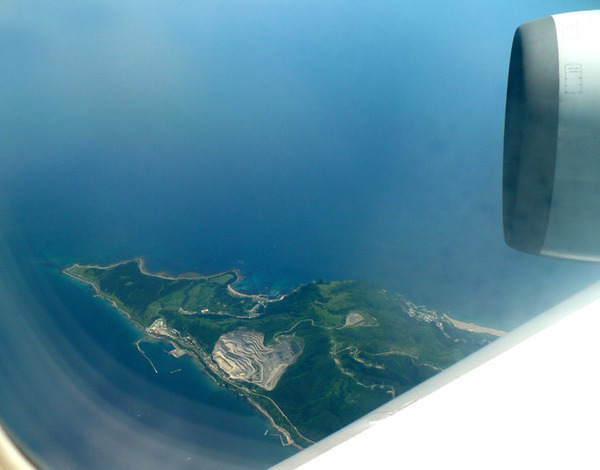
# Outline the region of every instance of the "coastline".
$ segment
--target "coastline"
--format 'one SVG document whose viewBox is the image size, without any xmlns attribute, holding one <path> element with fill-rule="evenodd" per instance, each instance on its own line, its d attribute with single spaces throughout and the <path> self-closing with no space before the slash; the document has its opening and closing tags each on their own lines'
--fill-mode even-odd
<svg viewBox="0 0 600 470">
<path fill-rule="evenodd" d="M 226 286 L 228 291 L 235 296 L 245 298 L 249 298 L 257 301 L 260 300 L 266 302 L 274 302 L 281 301 L 291 293 L 296 291 L 297 288 L 285 294 L 280 294 L 275 298 L 271 298 L 262 294 L 246 294 L 234 289 L 234 285 L 244 280 L 244 277 L 239 270 L 235 269 L 226 270 L 215 274 L 207 275 L 191 272 L 184 273 L 176 276 L 169 275 L 163 272 L 153 273 L 149 272 L 145 266 L 145 261 L 143 257 L 136 257 L 130 259 L 117 262 L 107 266 L 89 265 L 75 263 L 67 268 L 63 269 L 63 273 L 79 280 L 79 278 L 69 273 L 68 270 L 75 267 L 86 268 L 91 268 L 103 270 L 107 270 L 125 264 L 132 262 L 136 262 L 141 273 L 148 276 L 169 280 L 186 280 L 209 279 L 221 276 L 230 273 L 235 274 L 235 280 Z M 90 283 L 87 280 L 85 282 Z"/>
<path fill-rule="evenodd" d="M 109 269 L 135 261 L 140 271 L 144 275 L 170 280 L 191 279 L 208 279 L 226 274 L 233 273 L 236 277 L 232 283 L 227 285 L 228 291 L 236 296 L 271 302 L 279 301 L 285 298 L 288 294 L 282 295 L 275 299 L 267 299 L 260 295 L 243 294 L 230 287 L 244 278 L 237 270 L 228 270 L 212 275 L 206 276 L 195 273 L 187 273 L 177 276 L 172 276 L 162 273 L 157 274 L 148 272 L 145 268 L 143 258 L 138 257 L 118 262 L 108 266 L 74 264 L 62 270 L 62 273 L 82 283 L 92 286 L 96 296 L 106 301 L 115 309 L 127 318 L 129 322 L 145 335 L 134 343 L 140 353 L 149 362 L 155 373 L 159 373 L 153 363 L 140 348 L 139 343 L 147 338 L 154 338 L 185 350 L 199 367 L 216 385 L 226 387 L 242 396 L 265 417 L 280 439 L 283 446 L 291 446 L 299 450 L 304 449 L 292 437 L 291 433 L 283 427 L 277 424 L 272 415 L 262 406 L 253 400 L 254 393 L 239 385 L 233 383 L 218 372 L 204 356 L 210 357 L 198 344 L 190 345 L 180 343 L 174 338 L 149 333 L 145 327 L 133 319 L 131 314 L 117 304 L 116 300 L 103 293 L 96 283 L 71 272 L 71 268 L 91 268 L 103 270 Z M 302 435 L 278 406 L 270 398 L 262 396 L 272 403 L 282 416 L 298 435 L 309 444 L 315 443 Z"/>
<path fill-rule="evenodd" d="M 106 295 L 102 293 L 97 285 L 93 282 L 89 280 L 76 275 L 67 270 L 74 267 L 85 267 L 88 265 L 80 265 L 76 263 L 68 268 L 63 269 L 62 273 L 78 281 L 89 285 L 93 287 L 96 296 L 110 303 L 112 307 L 122 314 L 127 317 L 127 319 L 137 327 L 143 331 L 145 331 L 145 328 L 131 317 L 130 313 L 118 306 L 115 300 Z M 112 265 L 116 266 L 122 263 Z"/>
<path fill-rule="evenodd" d="M 232 296 L 250 299 L 261 304 L 280 301 L 300 289 L 302 285 L 284 295 L 269 299 L 264 295 L 243 294 L 232 287 L 242 279 L 241 273 L 234 269 L 207 276 L 195 273 L 186 273 L 175 276 L 167 273 L 151 273 L 146 269 L 143 257 L 139 257 L 104 266 L 75 264 L 64 269 L 63 273 L 79 282 L 91 285 L 95 292 L 96 296 L 108 301 L 111 306 L 127 317 L 132 324 L 145 335 L 136 345 L 139 351 L 148 361 L 156 373 L 158 373 L 152 362 L 141 349 L 139 343 L 146 338 L 154 338 L 172 345 L 179 355 L 187 353 L 204 373 L 209 376 L 214 383 L 236 393 L 244 398 L 266 418 L 270 426 L 278 435 L 283 446 L 292 446 L 299 449 L 307 447 L 315 442 L 303 436 L 272 398 L 251 387 L 236 381 L 220 368 L 208 351 L 214 349 L 214 340 L 203 342 L 201 333 L 196 336 L 186 333 L 187 329 L 169 327 L 163 315 L 158 315 L 160 307 L 147 308 L 148 304 L 123 303 L 118 294 L 111 294 L 113 290 L 111 282 L 107 283 L 103 291 L 100 286 L 104 286 L 102 279 L 111 279 L 112 269 L 122 265 L 129 264 L 123 271 L 127 273 L 123 278 L 130 276 L 144 276 L 171 281 L 213 279 L 212 284 L 219 285 L 220 295 L 226 297 L 225 292 Z M 420 315 L 416 319 L 428 323 L 434 320 L 439 323 L 438 327 L 442 328 L 440 321 L 444 321 L 458 329 L 469 332 L 501 336 L 506 332 L 456 320 L 445 314 L 441 315 L 409 303 L 410 310 L 406 312 L 410 316 Z M 147 280 L 152 285 L 158 284 L 179 286 L 181 283 L 169 283 Z M 176 310 L 181 303 L 169 304 L 170 309 Z M 290 331 L 299 323 L 310 320 L 315 327 L 313 319 L 304 319 L 295 324 Z M 195 286 L 195 284 L 187 281 L 184 285 Z M 301 423 L 303 418 L 292 414 Z M 137 270 L 131 263 L 136 262 Z M 212 328 L 210 322 L 206 328 Z M 251 314 L 247 319 L 254 318 Z M 225 304 L 231 302 L 225 299 Z M 158 293 L 163 292 L 161 287 Z M 239 310 L 243 313 L 248 310 Z"/>
<path fill-rule="evenodd" d="M 477 333 L 486 333 L 495 336 L 499 337 L 503 336 L 507 332 L 491 328 L 483 327 L 472 323 L 464 322 L 452 318 L 448 315 L 443 313 L 443 317 L 449 321 L 454 327 L 459 329 Z"/>
</svg>

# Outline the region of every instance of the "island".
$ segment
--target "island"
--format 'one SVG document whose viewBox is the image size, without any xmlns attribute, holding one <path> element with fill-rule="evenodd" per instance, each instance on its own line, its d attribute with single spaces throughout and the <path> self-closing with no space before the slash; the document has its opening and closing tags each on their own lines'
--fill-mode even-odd
<svg viewBox="0 0 600 470">
<path fill-rule="evenodd" d="M 93 287 L 95 293 L 125 315 L 147 335 L 135 344 L 155 370 L 153 363 L 144 353 L 139 343 L 149 337 L 170 343 L 172 356 L 190 355 L 215 382 L 247 398 L 268 420 L 284 444 L 304 448 L 334 432 L 430 377 L 497 338 L 503 332 L 457 321 L 448 316 L 409 302 L 401 295 L 391 295 L 376 285 L 365 281 L 315 281 L 302 285 L 287 294 L 274 297 L 246 294 L 234 289 L 242 275 L 234 270 L 208 276 L 189 273 L 177 276 L 147 273 L 141 257 L 108 266 L 74 265 L 63 270 L 66 275 Z"/>
</svg>

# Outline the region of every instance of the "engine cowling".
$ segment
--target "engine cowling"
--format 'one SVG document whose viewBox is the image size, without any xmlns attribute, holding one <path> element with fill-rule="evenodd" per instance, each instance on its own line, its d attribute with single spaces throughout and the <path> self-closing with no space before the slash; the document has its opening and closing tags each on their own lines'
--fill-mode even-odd
<svg viewBox="0 0 600 470">
<path fill-rule="evenodd" d="M 514 37 L 509 70 L 505 123 L 503 183 L 503 219 L 505 240 L 509 246 L 528 253 L 583 260 L 600 261 L 600 10 L 555 15 L 526 23 L 517 29 Z"/>
</svg>

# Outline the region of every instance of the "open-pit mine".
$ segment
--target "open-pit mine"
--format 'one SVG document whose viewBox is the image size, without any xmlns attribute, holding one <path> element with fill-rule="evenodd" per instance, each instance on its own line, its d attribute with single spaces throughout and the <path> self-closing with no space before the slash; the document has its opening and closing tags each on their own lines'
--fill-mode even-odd
<svg viewBox="0 0 600 470">
<path fill-rule="evenodd" d="M 288 366 L 295 362 L 297 358 L 302 352 L 302 347 L 298 340 L 292 336 L 280 337 L 272 341 L 272 345 L 264 346 L 264 335 L 258 332 L 243 329 L 239 329 L 224 334 L 219 338 L 212 352 L 212 357 L 217 364 L 230 378 L 255 384 L 266 390 L 273 390 Z"/>
</svg>

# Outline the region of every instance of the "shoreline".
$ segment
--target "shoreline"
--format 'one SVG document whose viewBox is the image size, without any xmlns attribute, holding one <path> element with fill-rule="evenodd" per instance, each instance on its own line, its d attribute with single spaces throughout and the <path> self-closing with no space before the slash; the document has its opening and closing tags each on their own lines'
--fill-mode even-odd
<svg viewBox="0 0 600 470">
<path fill-rule="evenodd" d="M 209 279 L 221 276 L 230 273 L 235 274 L 235 280 L 227 285 L 227 289 L 232 295 L 244 298 L 250 298 L 257 301 L 270 302 L 274 302 L 281 301 L 290 294 L 298 290 L 301 286 L 285 294 L 281 294 L 275 298 L 271 298 L 262 294 L 246 294 L 236 290 L 232 287 L 239 282 L 243 281 L 244 277 L 238 269 L 230 269 L 215 274 L 207 275 L 191 272 L 183 273 L 176 276 L 169 275 L 163 272 L 153 273 L 149 272 L 145 266 L 145 261 L 143 257 L 136 257 L 131 259 L 120 261 L 107 266 L 92 265 L 75 263 L 67 268 L 63 269 L 63 273 L 75 278 L 80 279 L 68 273 L 68 270 L 75 267 L 86 268 L 91 268 L 103 270 L 107 270 L 125 264 L 132 262 L 136 262 L 141 273 L 148 276 L 169 280 L 188 280 Z"/>
<path fill-rule="evenodd" d="M 99 284 L 103 276 L 86 278 L 85 268 L 106 271 L 135 261 L 141 275 L 172 281 L 212 279 L 227 275 L 233 276 L 216 281 L 232 296 L 252 299 L 258 303 L 279 302 L 306 285 L 301 285 L 289 292 L 276 298 L 269 298 L 263 294 L 245 294 L 234 289 L 234 285 L 244 279 L 237 269 L 226 270 L 212 275 L 204 275 L 189 272 L 175 276 L 164 272 L 151 273 L 146 269 L 144 258 L 137 257 L 105 266 L 87 265 L 76 263 L 62 270 L 64 274 L 82 283 L 92 285 L 96 295 L 109 303 L 112 307 L 125 316 L 145 336 L 134 344 L 156 372 L 158 373 L 152 362 L 141 349 L 139 343 L 149 336 L 171 344 L 174 348 L 184 350 L 200 368 L 217 386 L 222 386 L 244 398 L 266 418 L 270 426 L 277 434 L 283 446 L 292 446 L 299 449 L 306 448 L 314 442 L 302 435 L 296 427 L 274 401 L 270 398 L 235 382 L 222 371 L 200 344 L 191 336 L 182 337 L 178 330 L 173 329 L 171 333 L 164 333 L 159 329 L 147 328 L 134 319 L 135 310 L 130 313 L 126 310 L 127 305 L 122 303 L 119 299 L 101 291 Z M 453 319 L 447 314 L 440 315 L 433 312 L 438 321 L 444 320 L 458 329 L 474 333 L 482 333 L 500 337 L 506 333 L 503 331 Z"/>
<path fill-rule="evenodd" d="M 447 314 L 442 314 L 443 318 L 447 319 L 455 328 L 471 332 L 478 333 L 485 333 L 490 334 L 494 336 L 500 337 L 506 334 L 506 332 L 501 330 L 485 327 L 471 323 L 460 321 L 455 319 L 451 317 Z"/>
<path fill-rule="evenodd" d="M 291 446 L 302 451 L 305 447 L 300 446 L 292 437 L 290 432 L 282 426 L 278 425 L 272 415 L 259 404 L 252 399 L 253 393 L 231 382 L 216 371 L 212 370 L 207 360 L 203 360 L 203 355 L 210 356 L 198 345 L 192 349 L 188 346 L 181 344 L 175 339 L 149 333 L 145 327 L 133 319 L 130 313 L 119 306 L 114 299 L 103 293 L 94 282 L 70 272 L 69 269 L 77 267 L 81 268 L 110 269 L 134 261 L 138 264 L 138 268 L 142 274 L 169 280 L 188 279 L 207 279 L 229 273 L 234 273 L 236 278 L 232 285 L 243 278 L 237 270 L 229 270 L 214 275 L 206 276 L 195 273 L 189 273 L 175 277 L 164 274 L 152 274 L 145 270 L 143 258 L 138 258 L 122 261 L 109 266 L 83 265 L 76 263 L 62 270 L 63 274 L 82 283 L 92 286 L 97 297 L 106 301 L 140 331 L 144 336 L 133 343 L 157 374 L 157 369 L 140 347 L 139 343 L 150 337 L 177 346 L 185 351 L 199 367 L 202 372 L 218 386 L 224 387 L 245 397 L 247 401 L 264 416 L 276 433 L 284 447 Z M 287 294 L 273 300 L 268 300 L 256 295 L 243 294 L 231 288 L 231 283 L 227 289 L 235 295 L 272 302 L 282 300 Z M 265 397 L 275 405 L 284 418 L 304 440 L 310 443 L 315 443 L 303 436 L 299 432 L 286 416 L 272 400 Z"/>
<path fill-rule="evenodd" d="M 186 351 L 191 357 L 193 362 L 197 364 L 203 373 L 211 379 L 217 386 L 226 388 L 242 397 L 243 396 L 251 406 L 258 410 L 269 423 L 275 431 L 281 442 L 283 447 L 291 446 L 299 450 L 303 450 L 303 448 L 295 442 L 288 431 L 277 424 L 272 416 L 259 404 L 251 398 L 252 392 L 247 391 L 241 386 L 230 382 L 230 380 L 220 376 L 217 372 L 213 371 L 209 364 L 201 358 L 202 354 L 206 354 L 203 350 L 197 351 L 186 349 Z M 177 344 L 176 340 L 170 339 L 168 340 L 159 336 L 149 335 L 155 338 L 168 342 L 172 344 Z M 286 419 L 289 423 L 289 419 L 284 415 Z M 222 380 L 221 383 L 216 377 Z"/>
</svg>

